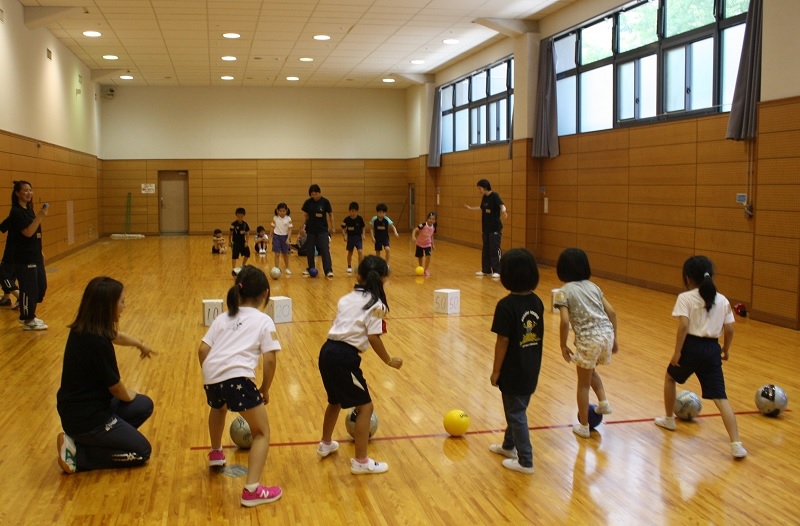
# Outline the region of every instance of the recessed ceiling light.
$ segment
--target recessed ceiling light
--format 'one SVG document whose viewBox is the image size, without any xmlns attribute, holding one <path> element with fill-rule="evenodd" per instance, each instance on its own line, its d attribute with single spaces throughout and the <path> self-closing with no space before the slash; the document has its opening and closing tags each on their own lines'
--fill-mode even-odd
<svg viewBox="0 0 800 526">
<path fill-rule="evenodd" d="M 381 80 L 385 83 L 394 83 L 395 81 L 395 79 L 391 78 L 385 78 Z"/>
<path fill-rule="evenodd" d="M 102 36 L 102 35 L 103 34 L 98 31 L 85 31 L 84 30 L 83 35 L 87 37 L 96 38 Z"/>
<path fill-rule="evenodd" d="M 416 65 L 420 65 L 425 64 L 425 60 L 419 59 L 413 59 L 415 60 L 411 60 L 410 63 Z"/>
<path fill-rule="evenodd" d="M 237 59 L 237 57 L 233 56 L 223 56 L 220 58 L 224 61 L 236 61 Z"/>
<path fill-rule="evenodd" d="M 121 75 L 119 78 L 123 80 L 132 80 L 134 77 L 131 75 Z"/>
<path fill-rule="evenodd" d="M 108 60 L 117 60 L 119 57 L 115 55 L 103 55 L 103 57 L 101 58 Z"/>
<path fill-rule="evenodd" d="M 304 62 L 312 62 L 315 60 L 312 58 L 307 57 L 306 57 L 299 58 L 299 61 Z"/>
<path fill-rule="evenodd" d="M 459 43 L 459 40 L 455 39 L 447 39 L 443 40 L 443 43 L 449 45 L 454 45 Z"/>
<path fill-rule="evenodd" d="M 319 34 L 321 35 L 316 35 L 312 38 L 315 40 L 324 41 L 329 40 L 332 38 L 330 37 L 331 36 Z"/>
<path fill-rule="evenodd" d="M 223 76 L 220 76 L 221 80 L 229 81 L 230 80 L 234 80 L 234 77 L 232 76 L 227 75 Z"/>
<path fill-rule="evenodd" d="M 222 35 L 224 38 L 231 39 L 236 39 L 240 38 L 241 35 L 237 33 L 229 32 L 231 33 L 225 33 Z"/>
<path fill-rule="evenodd" d="M 293 76 L 286 77 L 286 80 L 289 81 L 298 81 L 300 80 L 299 77 L 294 76 Z"/>
</svg>

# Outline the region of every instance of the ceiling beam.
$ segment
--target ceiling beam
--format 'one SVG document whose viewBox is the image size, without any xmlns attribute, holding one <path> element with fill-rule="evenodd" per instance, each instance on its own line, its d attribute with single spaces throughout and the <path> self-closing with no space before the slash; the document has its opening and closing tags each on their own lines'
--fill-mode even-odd
<svg viewBox="0 0 800 526">
<path fill-rule="evenodd" d="M 70 18 L 80 14 L 84 14 L 88 11 L 84 7 L 76 6 L 43 7 L 31 6 L 24 6 L 24 23 L 27 28 L 32 30 L 43 27 L 51 22 L 57 21 L 66 18 Z"/>
<path fill-rule="evenodd" d="M 539 33 L 539 25 L 538 21 L 496 18 L 478 18 L 472 22 L 483 26 L 509 37 L 516 38 L 528 33 Z"/>
</svg>

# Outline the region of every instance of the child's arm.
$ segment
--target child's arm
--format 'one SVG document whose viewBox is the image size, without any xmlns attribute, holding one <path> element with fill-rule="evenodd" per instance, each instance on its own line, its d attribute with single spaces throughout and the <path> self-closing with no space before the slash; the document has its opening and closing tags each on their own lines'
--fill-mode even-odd
<svg viewBox="0 0 800 526">
<path fill-rule="evenodd" d="M 732 323 L 728 323 L 723 325 L 723 337 L 722 356 L 722 360 L 729 360 L 729 349 L 733 339 L 734 333 L 734 327 Z"/>
<path fill-rule="evenodd" d="M 228 245 L 232 247 L 233 245 L 232 239 L 233 237 L 233 230 L 229 231 L 229 236 Z"/>
<path fill-rule="evenodd" d="M 416 239 L 419 232 L 419 228 L 417 227 L 415 227 L 412 232 L 412 241 L 416 243 Z"/>
<path fill-rule="evenodd" d="M 509 342 L 509 338 L 498 334 L 496 340 L 494 356 L 493 368 L 490 379 L 491 385 L 496 386 L 507 351 Z"/>
<path fill-rule="evenodd" d="M 209 345 L 202 341 L 198 350 L 198 356 L 201 368 L 203 364 L 211 349 Z"/>
<path fill-rule="evenodd" d="M 399 237 L 399 233 L 393 223 L 392 225 L 390 225 L 392 229 L 393 230 L 396 237 Z"/>
<path fill-rule="evenodd" d="M 616 312 L 607 300 L 603 296 L 603 306 L 606 313 L 613 327 L 614 331 L 614 343 L 612 349 L 612 354 L 618 352 L 617 333 L 617 319 Z"/>
<path fill-rule="evenodd" d="M 376 353 L 383 361 L 385 363 L 391 367 L 398 369 L 402 366 L 403 360 L 399 357 L 391 357 L 386 350 L 379 333 L 374 335 L 368 335 L 368 339 L 371 346 Z"/>
<path fill-rule="evenodd" d="M 262 355 L 263 359 L 262 365 L 263 379 L 262 384 L 259 388 L 260 391 L 264 400 L 264 404 L 269 403 L 269 389 L 273 380 L 276 368 L 276 352 L 267 352 Z"/>
<path fill-rule="evenodd" d="M 671 359 L 670 363 L 675 366 L 679 366 L 679 363 L 683 346 L 688 333 L 689 319 L 685 316 L 678 317 L 679 323 L 676 340 L 675 350 Z"/>
<path fill-rule="evenodd" d="M 562 356 L 568 364 L 571 360 L 573 353 L 569 347 L 567 342 L 568 338 L 570 321 L 569 320 L 569 309 L 565 306 L 561 305 L 559 306 L 560 318 L 559 328 L 560 342 L 560 347 L 562 352 Z"/>
</svg>

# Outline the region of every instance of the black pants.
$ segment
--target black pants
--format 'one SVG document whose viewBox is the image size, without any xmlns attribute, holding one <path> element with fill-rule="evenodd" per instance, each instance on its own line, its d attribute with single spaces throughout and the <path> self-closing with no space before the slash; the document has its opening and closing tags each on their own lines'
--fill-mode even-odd
<svg viewBox="0 0 800 526">
<path fill-rule="evenodd" d="M 19 296 L 20 310 L 19 319 L 22 321 L 28 321 L 34 319 L 36 314 L 36 305 L 43 301 L 47 287 L 47 281 L 43 262 L 37 262 L 35 263 L 18 263 L 14 264 L 14 269 L 19 287 Z"/>
<path fill-rule="evenodd" d="M 308 251 L 307 256 L 308 268 L 315 268 L 315 255 L 314 248 L 316 248 L 322 259 L 323 267 L 323 272 L 326 274 L 332 271 L 332 263 L 330 251 L 330 236 L 327 231 L 320 233 L 308 233 L 306 242 L 303 247 Z"/>
<path fill-rule="evenodd" d="M 502 232 L 482 232 L 483 245 L 482 252 L 482 270 L 483 274 L 500 273 L 501 244 Z"/>
<path fill-rule="evenodd" d="M 151 444 L 137 429 L 152 415 L 154 406 L 151 398 L 138 393 L 132 402 L 122 402 L 116 398 L 111 401 L 112 418 L 105 424 L 83 434 L 69 435 L 74 441 L 76 448 L 76 466 L 78 471 L 130 467 L 142 465 L 151 457 Z"/>
</svg>

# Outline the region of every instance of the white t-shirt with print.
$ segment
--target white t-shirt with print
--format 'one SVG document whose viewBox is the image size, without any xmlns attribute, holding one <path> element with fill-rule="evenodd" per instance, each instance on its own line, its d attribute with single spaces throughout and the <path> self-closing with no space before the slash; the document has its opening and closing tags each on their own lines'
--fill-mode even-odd
<svg viewBox="0 0 800 526">
<path fill-rule="evenodd" d="M 371 299 L 370 293 L 357 286 L 355 290 L 344 296 L 338 301 L 337 313 L 327 337 L 332 340 L 345 342 L 355 347 L 361 352 L 368 350 L 370 346 L 367 335 L 379 335 L 384 332 L 383 321 L 387 311 L 386 306 L 379 300 L 367 310 L 363 308 Z"/>
<path fill-rule="evenodd" d="M 288 235 L 290 232 L 293 226 L 291 217 L 288 215 L 281 217 L 276 215 L 273 219 L 272 224 L 274 235 Z"/>
<path fill-rule="evenodd" d="M 700 337 L 713 338 L 719 338 L 723 332 L 723 325 L 736 322 L 729 302 L 726 297 L 717 292 L 712 309 L 706 312 L 705 303 L 697 288 L 680 294 L 672 311 L 672 317 L 687 317 L 689 321 L 688 334 Z"/>
</svg>

